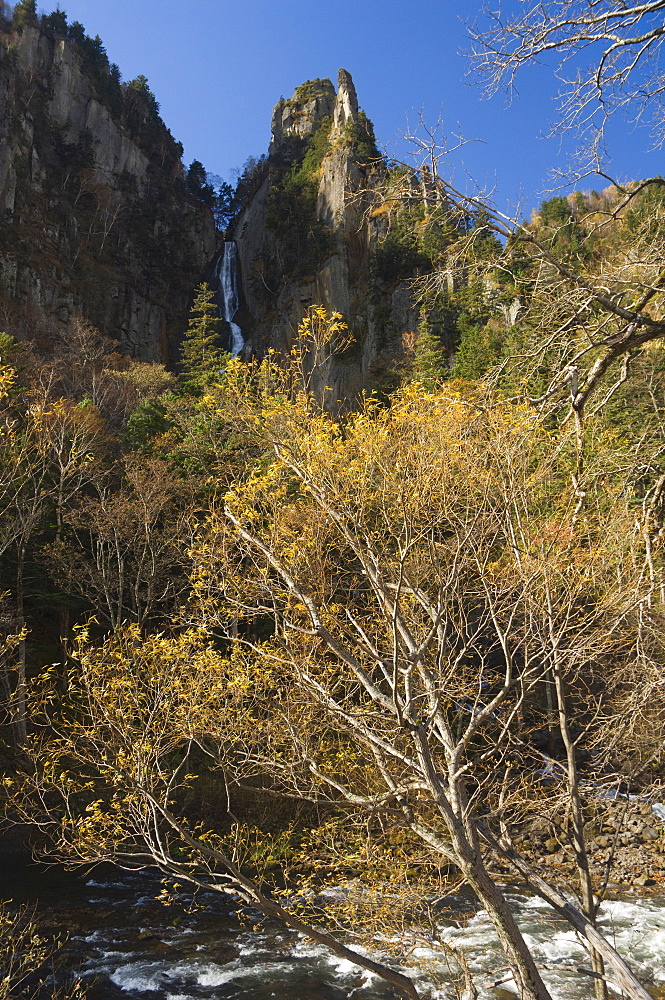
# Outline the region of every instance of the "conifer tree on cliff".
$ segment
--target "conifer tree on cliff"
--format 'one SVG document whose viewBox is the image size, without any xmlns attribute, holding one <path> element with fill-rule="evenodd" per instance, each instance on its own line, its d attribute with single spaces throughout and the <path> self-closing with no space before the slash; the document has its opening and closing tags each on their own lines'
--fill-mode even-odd
<svg viewBox="0 0 665 1000">
<path fill-rule="evenodd" d="M 224 367 L 229 355 L 219 346 L 224 326 L 214 299 L 214 293 L 205 282 L 197 287 L 181 350 L 181 370 L 185 389 L 190 392 L 200 391 L 220 377 L 220 372 Z"/>
<path fill-rule="evenodd" d="M 37 15 L 36 0 L 21 0 L 14 6 L 13 23 L 15 28 L 22 28 L 26 26 L 37 26 Z"/>
<path fill-rule="evenodd" d="M 412 376 L 414 380 L 420 382 L 427 391 L 434 391 L 445 379 L 449 373 L 449 367 L 447 363 L 446 354 L 440 339 L 431 329 L 424 310 L 419 325 L 418 332 L 414 347 L 412 366 Z"/>
</svg>

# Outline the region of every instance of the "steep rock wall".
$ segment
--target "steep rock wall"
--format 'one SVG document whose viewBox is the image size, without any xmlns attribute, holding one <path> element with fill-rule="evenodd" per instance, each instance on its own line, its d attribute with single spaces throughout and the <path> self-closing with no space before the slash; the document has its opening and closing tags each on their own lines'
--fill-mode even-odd
<svg viewBox="0 0 665 1000">
<path fill-rule="evenodd" d="M 169 348 L 184 326 L 192 288 L 203 277 L 216 248 L 216 234 L 211 212 L 185 192 L 180 148 L 159 117 L 151 95 L 124 85 L 113 90 L 107 67 L 92 73 L 77 45 L 66 38 L 28 26 L 21 31 L 0 36 L 0 328 L 14 335 L 47 338 L 52 330 L 75 315 L 84 315 L 107 335 L 119 340 L 123 351 L 145 360 L 168 360 Z"/>
<path fill-rule="evenodd" d="M 287 349 L 307 308 L 314 303 L 343 314 L 356 340 L 344 354 L 332 359 L 328 376 L 333 407 L 353 405 L 361 392 L 376 382 L 380 368 L 401 354 L 403 339 L 416 330 L 418 314 L 405 281 L 382 283 L 373 272 L 372 261 L 377 246 L 388 230 L 385 217 L 373 215 L 377 191 L 384 182 L 386 166 L 375 147 L 372 126 L 360 110 L 350 73 L 340 69 L 336 94 L 329 80 L 311 81 L 297 89 L 290 101 L 280 101 L 273 112 L 273 136 L 265 174 L 251 202 L 240 215 L 235 231 L 243 277 L 245 305 L 242 321 L 248 349 L 260 355 L 268 348 Z"/>
</svg>

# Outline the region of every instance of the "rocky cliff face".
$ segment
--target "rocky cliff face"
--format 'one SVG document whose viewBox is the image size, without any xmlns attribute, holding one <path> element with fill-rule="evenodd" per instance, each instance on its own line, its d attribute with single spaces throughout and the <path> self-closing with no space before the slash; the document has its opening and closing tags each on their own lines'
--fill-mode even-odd
<svg viewBox="0 0 665 1000">
<path fill-rule="evenodd" d="M 332 361 L 328 377 L 334 406 L 352 405 L 360 392 L 373 384 L 382 365 L 401 352 L 403 339 L 416 329 L 417 315 L 407 284 L 397 275 L 384 282 L 374 266 L 378 246 L 387 234 L 388 223 L 384 212 L 376 212 L 378 190 L 385 184 L 387 167 L 376 149 L 371 124 L 360 109 L 350 73 L 340 69 L 336 93 L 329 80 L 314 80 L 300 86 L 289 101 L 280 101 L 273 112 L 270 154 L 255 194 L 239 218 L 235 232 L 243 276 L 246 308 L 241 320 L 249 349 L 261 355 L 269 346 L 281 350 L 289 346 L 306 309 L 314 303 L 342 313 L 355 337 L 354 345 Z"/>
<path fill-rule="evenodd" d="M 120 340 L 123 350 L 144 360 L 168 360 L 169 345 L 182 329 L 193 286 L 203 278 L 217 244 L 211 211 L 187 195 L 182 177 L 181 149 L 159 118 L 158 108 L 143 79 L 122 86 L 109 70 L 108 63 L 90 64 L 83 49 L 72 40 L 34 27 L 24 27 L 22 31 L 0 35 L 0 329 L 18 336 L 48 336 L 50 329 L 82 314 L 106 334 Z"/>
</svg>

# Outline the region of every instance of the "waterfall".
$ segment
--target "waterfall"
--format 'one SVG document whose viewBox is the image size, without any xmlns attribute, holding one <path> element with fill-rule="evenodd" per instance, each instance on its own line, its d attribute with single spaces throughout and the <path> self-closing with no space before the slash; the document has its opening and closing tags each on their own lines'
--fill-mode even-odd
<svg viewBox="0 0 665 1000">
<path fill-rule="evenodd" d="M 230 353 L 235 356 L 239 355 L 244 345 L 244 340 L 240 326 L 233 321 L 238 312 L 240 304 L 238 274 L 237 246 L 234 241 L 227 241 L 216 265 L 212 280 L 213 286 L 216 288 L 221 317 L 230 325 Z"/>
</svg>

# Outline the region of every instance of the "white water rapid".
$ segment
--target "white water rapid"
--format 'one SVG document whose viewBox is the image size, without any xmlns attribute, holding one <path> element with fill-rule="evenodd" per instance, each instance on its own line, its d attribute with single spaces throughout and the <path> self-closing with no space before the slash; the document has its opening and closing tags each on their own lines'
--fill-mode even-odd
<svg viewBox="0 0 665 1000">
<path fill-rule="evenodd" d="M 206 892 L 199 895 L 197 913 L 177 927 L 164 917 L 157 923 L 148 890 L 134 905 L 142 913 L 138 927 L 119 928 L 111 916 L 108 926 L 99 926 L 79 939 L 88 952 L 82 973 L 106 986 L 99 993 L 99 1000 L 300 1000 L 386 1000 L 394 994 L 379 979 L 296 934 L 269 924 L 260 929 L 243 928 L 219 911 L 219 900 Z M 525 894 L 508 894 L 523 934 L 538 963 L 553 1000 L 586 1000 L 594 994 L 588 978 L 578 973 L 578 966 L 588 967 L 588 957 L 570 927 L 558 919 L 547 905 Z M 603 903 L 598 925 L 660 997 L 665 983 L 665 913 L 663 897 L 647 898 L 635 897 Z M 459 899 L 459 914 L 452 911 L 438 929 L 443 939 L 464 953 L 479 991 L 479 1000 L 518 999 L 515 985 L 505 971 L 505 959 L 486 911 L 469 914 L 469 899 Z M 408 938 L 401 938 L 412 961 L 407 971 L 427 1000 L 449 1000 L 454 996 L 449 959 L 436 944 L 431 947 Z M 113 905 L 116 893 L 126 900 L 145 886 L 135 877 L 135 888 L 127 878 L 123 887 L 88 883 L 104 906 Z M 376 955 L 381 956 L 381 941 L 377 940 Z"/>
<path fill-rule="evenodd" d="M 240 326 L 234 320 L 238 312 L 240 304 L 238 281 L 238 268 L 237 247 L 234 241 L 227 241 L 219 258 L 211 281 L 217 292 L 217 298 L 222 318 L 228 322 L 230 329 L 230 353 L 235 356 L 239 355 L 244 345 L 244 340 Z"/>
<path fill-rule="evenodd" d="M 189 890 L 166 904 L 160 900 L 163 883 L 155 872 L 122 872 L 103 866 L 83 878 L 55 867 L 37 866 L 24 856 L 0 866 L 1 897 L 29 903 L 48 925 L 69 934 L 66 957 L 80 970 L 89 1000 L 349 1000 L 387 1000 L 395 995 L 383 982 L 274 922 L 238 921 L 233 900 L 220 900 L 219 894 L 199 890 L 193 903 Z M 579 973 L 578 967 L 588 968 L 588 959 L 573 931 L 544 903 L 519 891 L 509 891 L 509 902 L 554 1000 L 588 1000 L 594 996 L 590 978 Z M 625 892 L 623 898 L 604 902 L 599 915 L 600 928 L 660 1000 L 665 996 L 665 895 Z M 449 896 L 440 914 L 438 936 L 464 953 L 480 994 L 478 1000 L 517 1000 L 514 983 L 507 976 L 505 959 L 486 911 L 475 911 L 470 895 Z M 426 1000 L 451 1000 L 456 994 L 448 957 L 436 942 L 401 934 L 398 941 L 410 963 L 409 972 Z M 384 941 L 377 936 L 375 954 L 381 958 Z M 344 886 L 326 891 L 330 894 L 344 893 Z"/>
</svg>

